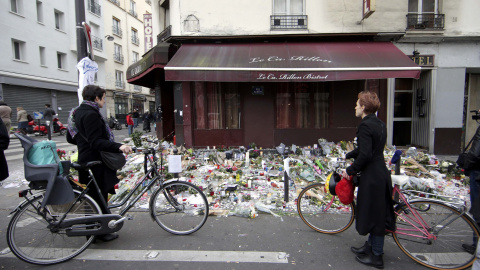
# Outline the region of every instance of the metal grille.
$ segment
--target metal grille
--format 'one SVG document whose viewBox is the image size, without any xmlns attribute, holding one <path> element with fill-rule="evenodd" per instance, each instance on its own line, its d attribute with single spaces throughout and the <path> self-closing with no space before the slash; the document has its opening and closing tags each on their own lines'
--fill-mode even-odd
<svg viewBox="0 0 480 270">
<path fill-rule="evenodd" d="M 139 43 L 139 39 L 136 35 L 132 35 L 132 39 L 131 37 L 132 41 L 132 43 L 138 45 Z"/>
<path fill-rule="evenodd" d="M 118 0 L 108 0 L 118 6 L 120 6 L 120 1 Z"/>
<path fill-rule="evenodd" d="M 427 148 L 428 150 L 429 144 L 429 135 L 430 115 L 431 93 L 431 71 L 423 71 L 420 76 L 420 80 L 413 80 L 414 97 L 414 106 L 415 110 L 412 119 L 412 144 L 415 145 Z M 422 107 L 418 104 L 420 98 L 426 100 Z"/>
<path fill-rule="evenodd" d="M 92 44 L 93 48 L 94 48 L 101 51 L 103 50 L 103 40 L 101 38 L 91 35 L 92 40 Z"/>
<path fill-rule="evenodd" d="M 118 53 L 116 54 L 114 54 L 114 59 L 116 62 L 123 63 L 124 59 L 123 55 Z"/>
<path fill-rule="evenodd" d="M 112 28 L 113 33 L 119 36 L 122 36 L 122 31 L 120 27 L 118 26 L 113 25 Z"/>
<path fill-rule="evenodd" d="M 101 6 L 95 1 L 92 0 L 88 1 L 88 10 L 93 13 L 99 16 L 101 16 Z"/>
<path fill-rule="evenodd" d="M 444 27 L 444 20 L 445 22 L 444 14 L 407 14 L 407 30 L 420 29 L 431 29 L 442 30 Z"/>
<path fill-rule="evenodd" d="M 78 96 L 76 92 L 67 92 L 57 91 L 57 109 L 56 111 L 58 115 L 60 121 L 65 125 L 67 124 L 68 116 L 70 111 L 74 108 L 79 105 L 78 98 Z M 62 108 L 62 110 L 59 110 L 58 107 Z"/>
<path fill-rule="evenodd" d="M 51 90 L 47 89 L 37 88 L 32 88 L 24 86 L 12 85 L 3 85 L 4 96 L 4 100 L 12 110 L 12 114 L 11 121 L 13 126 L 17 125 L 17 107 L 22 107 L 33 117 L 33 111 L 44 112 L 46 103 L 52 104 Z M 53 109 L 56 111 L 56 108 Z"/>
<path fill-rule="evenodd" d="M 291 30 L 304 29 L 308 29 L 308 16 L 306 15 L 272 15 L 271 17 L 270 15 L 271 26 L 271 30 Z"/>
<path fill-rule="evenodd" d="M 116 79 L 115 84 L 116 88 L 123 89 L 125 88 L 125 83 L 123 81 L 117 80 Z"/>
</svg>

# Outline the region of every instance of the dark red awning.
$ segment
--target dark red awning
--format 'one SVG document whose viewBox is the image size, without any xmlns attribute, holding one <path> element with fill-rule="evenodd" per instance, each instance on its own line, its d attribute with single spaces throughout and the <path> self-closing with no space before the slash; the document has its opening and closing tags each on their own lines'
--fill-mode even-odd
<svg viewBox="0 0 480 270">
<path fill-rule="evenodd" d="M 390 42 L 326 42 L 322 43 L 282 43 L 242 44 L 186 44 L 181 47 L 165 67 L 165 81 L 218 81 L 239 82 L 314 81 L 324 81 L 370 79 L 395 78 L 419 78 L 421 68 Z"/>
</svg>

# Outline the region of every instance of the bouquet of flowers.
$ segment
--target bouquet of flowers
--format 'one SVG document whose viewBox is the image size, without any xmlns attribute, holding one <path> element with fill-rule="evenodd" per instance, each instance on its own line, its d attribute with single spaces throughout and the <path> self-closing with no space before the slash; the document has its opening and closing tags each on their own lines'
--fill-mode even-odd
<svg viewBox="0 0 480 270">
<path fill-rule="evenodd" d="M 66 160 L 66 152 L 65 150 L 58 149 L 56 150 L 57 152 L 58 157 L 59 155 L 60 160 Z"/>
</svg>

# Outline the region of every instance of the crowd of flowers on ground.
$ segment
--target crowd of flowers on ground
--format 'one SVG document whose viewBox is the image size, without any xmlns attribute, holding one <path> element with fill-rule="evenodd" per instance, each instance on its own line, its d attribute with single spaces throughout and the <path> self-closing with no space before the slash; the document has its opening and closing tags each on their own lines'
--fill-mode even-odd
<svg viewBox="0 0 480 270">
<path fill-rule="evenodd" d="M 125 139 L 124 143 L 141 148 L 159 147 L 157 157 L 163 156 L 162 171 L 166 179 L 178 178 L 182 181 L 188 181 L 198 186 L 205 194 L 210 204 L 210 214 L 222 216 L 232 215 L 253 218 L 258 216 L 259 212 L 272 214 L 276 216 L 296 213 L 296 199 L 303 188 L 317 182 L 323 182 L 332 171 L 344 169 L 354 160 L 342 160 L 345 153 L 354 149 L 356 142 L 329 142 L 324 139 L 320 139 L 310 146 L 301 147 L 293 145 L 289 146 L 281 145 L 273 149 L 261 149 L 253 143 L 244 147 L 213 146 L 200 149 L 187 149 L 182 146 L 178 148 L 167 142 L 155 143 L 153 136 L 136 134 L 131 138 Z M 409 181 L 402 189 L 416 190 L 418 196 L 430 196 L 435 195 L 459 199 L 469 203 L 469 180 L 453 161 L 445 160 L 438 160 L 436 156 L 424 153 L 412 147 L 403 151 L 401 162 L 401 174 L 409 176 Z M 127 155 L 127 163 L 118 173 L 119 182 L 115 194 L 109 198 L 110 203 L 122 200 L 144 174 L 144 154 L 140 152 Z M 173 155 L 174 151 L 181 156 L 182 173 L 177 174 L 169 173 L 168 155 Z M 394 175 L 394 168 L 389 162 L 396 149 L 385 147 L 384 152 L 386 164 Z M 135 207 L 140 210 L 148 208 L 148 200 L 150 193 L 146 191 Z M 288 184 L 288 201 L 286 201 L 285 188 Z M 70 157 L 75 160 L 75 154 Z"/>
</svg>

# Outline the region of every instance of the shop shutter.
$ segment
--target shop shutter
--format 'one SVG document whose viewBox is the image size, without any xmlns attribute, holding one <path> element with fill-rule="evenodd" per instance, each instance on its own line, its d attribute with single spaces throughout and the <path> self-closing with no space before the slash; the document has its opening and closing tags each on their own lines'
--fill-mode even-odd
<svg viewBox="0 0 480 270">
<path fill-rule="evenodd" d="M 3 87 L 4 96 L 4 100 L 12 110 L 12 126 L 17 126 L 17 120 L 16 107 L 23 107 L 33 118 L 33 112 L 35 111 L 44 112 L 46 103 L 52 104 L 51 89 L 36 88 L 14 85 L 10 85 L 4 84 Z"/>
<path fill-rule="evenodd" d="M 76 92 L 57 91 L 57 106 L 56 111 L 58 115 L 60 122 L 61 122 L 65 125 L 67 124 L 68 116 L 71 110 L 79 105 L 78 101 L 78 97 Z M 62 110 L 59 110 L 58 107 L 62 108 Z"/>
</svg>

